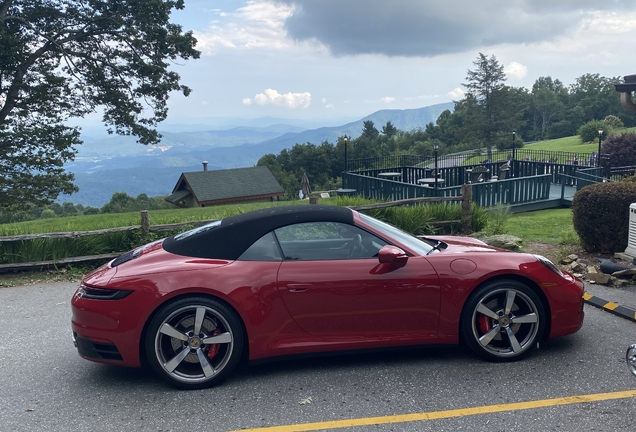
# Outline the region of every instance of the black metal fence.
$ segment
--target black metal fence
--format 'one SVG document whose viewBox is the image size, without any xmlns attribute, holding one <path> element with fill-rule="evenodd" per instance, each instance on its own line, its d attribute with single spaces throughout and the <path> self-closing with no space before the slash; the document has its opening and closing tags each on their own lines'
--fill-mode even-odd
<svg viewBox="0 0 636 432">
<path fill-rule="evenodd" d="M 621 167 L 611 167 L 609 170 L 609 175 L 605 177 L 607 177 L 611 180 L 618 181 L 627 177 L 633 176 L 636 172 L 636 166 L 623 166 Z"/>
<path fill-rule="evenodd" d="M 588 167 L 597 166 L 598 162 L 596 153 L 568 152 L 545 150 L 537 150 L 521 148 L 515 150 L 514 160 L 521 162 L 535 162 Z M 352 159 L 347 162 L 348 172 L 357 172 L 365 170 L 389 170 L 399 167 L 410 167 L 433 168 L 435 164 L 435 158 L 431 156 L 407 155 L 395 155 L 382 157 L 358 159 Z M 513 159 L 512 150 L 493 150 L 489 157 L 485 149 L 438 156 L 437 161 L 438 167 L 443 168 L 453 167 L 502 164 Z M 601 162 L 604 166 L 607 162 L 606 154 L 601 156 Z"/>
</svg>

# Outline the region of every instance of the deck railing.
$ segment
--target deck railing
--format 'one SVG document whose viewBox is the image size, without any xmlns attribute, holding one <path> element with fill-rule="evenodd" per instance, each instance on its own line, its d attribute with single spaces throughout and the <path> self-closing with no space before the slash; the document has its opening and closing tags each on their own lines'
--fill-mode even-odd
<svg viewBox="0 0 636 432">
<path fill-rule="evenodd" d="M 579 152 L 568 152 L 545 150 L 535 150 L 522 148 L 515 150 L 515 162 L 536 162 L 545 164 L 586 167 L 595 167 L 598 161 L 595 153 Z M 404 155 L 396 155 L 383 157 L 356 159 L 351 159 L 347 161 L 348 172 L 358 172 L 364 170 L 388 170 L 403 166 L 427 168 L 433 169 L 435 161 L 434 156 Z M 438 156 L 438 166 L 442 168 L 446 167 L 475 166 L 480 164 L 498 166 L 512 159 L 512 149 L 500 150 L 492 150 L 490 159 L 484 149 Z"/>
<path fill-rule="evenodd" d="M 472 200 L 480 206 L 487 207 L 504 204 L 521 204 L 548 199 L 552 180 L 552 174 L 545 174 L 529 177 L 523 177 L 477 183 L 472 183 Z M 366 198 L 378 200 L 397 200 L 421 197 L 437 197 L 461 196 L 461 184 L 435 188 L 395 180 L 391 180 L 354 173 L 345 173 L 345 189 L 355 189 L 358 194 Z"/>
</svg>

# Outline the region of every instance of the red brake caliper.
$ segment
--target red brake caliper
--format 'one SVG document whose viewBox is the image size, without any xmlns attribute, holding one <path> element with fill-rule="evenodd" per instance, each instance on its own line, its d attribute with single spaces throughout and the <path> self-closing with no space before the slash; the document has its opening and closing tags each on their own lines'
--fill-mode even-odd
<svg viewBox="0 0 636 432">
<path fill-rule="evenodd" d="M 481 334 L 485 334 L 492 329 L 490 318 L 486 316 L 486 315 L 480 314 L 478 318 L 479 330 L 483 333 Z"/>
<path fill-rule="evenodd" d="M 208 359 L 213 359 L 218 353 L 220 349 L 220 344 L 213 344 L 215 345 L 210 345 L 207 355 Z M 221 330 L 217 328 L 213 333 L 212 335 L 214 336 L 220 334 Z"/>
</svg>

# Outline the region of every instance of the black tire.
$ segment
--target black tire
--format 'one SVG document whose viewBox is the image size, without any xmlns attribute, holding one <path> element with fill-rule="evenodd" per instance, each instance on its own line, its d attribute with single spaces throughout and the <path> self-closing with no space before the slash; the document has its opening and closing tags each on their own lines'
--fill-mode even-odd
<svg viewBox="0 0 636 432">
<path fill-rule="evenodd" d="M 219 301 L 201 297 L 187 297 L 168 304 L 161 309 L 150 322 L 146 335 L 145 350 L 149 364 L 155 373 L 171 385 L 181 389 L 198 389 L 210 387 L 219 383 L 231 373 L 241 358 L 243 346 L 243 327 L 235 312 Z"/>
<path fill-rule="evenodd" d="M 492 361 L 509 361 L 518 360 L 528 355 L 542 336 L 546 323 L 545 312 L 542 302 L 534 291 L 524 284 L 513 280 L 500 280 L 485 285 L 474 292 L 467 301 L 461 314 L 460 331 L 463 340 L 470 349 L 483 358 Z"/>
</svg>

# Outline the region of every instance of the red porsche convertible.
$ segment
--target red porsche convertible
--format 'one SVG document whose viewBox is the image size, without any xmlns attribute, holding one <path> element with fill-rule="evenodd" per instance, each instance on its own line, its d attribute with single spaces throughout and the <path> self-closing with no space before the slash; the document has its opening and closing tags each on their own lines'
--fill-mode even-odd
<svg viewBox="0 0 636 432">
<path fill-rule="evenodd" d="M 243 356 L 253 362 L 274 357 L 429 344 L 457 344 L 461 340 L 480 356 L 493 361 L 517 360 L 528 354 L 541 338 L 552 338 L 577 332 L 583 322 L 583 283 L 541 256 L 499 250 L 473 238 L 446 236 L 414 237 L 381 221 L 341 206 L 304 205 L 265 209 L 229 217 L 128 252 L 86 276 L 72 299 L 72 332 L 80 356 L 93 361 L 137 367 L 147 363 L 161 377 L 178 388 L 192 389 L 213 386 L 229 375 Z"/>
</svg>

